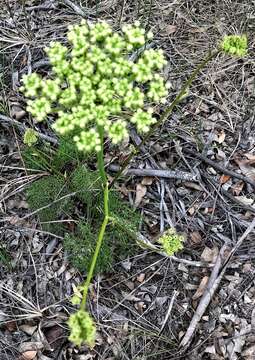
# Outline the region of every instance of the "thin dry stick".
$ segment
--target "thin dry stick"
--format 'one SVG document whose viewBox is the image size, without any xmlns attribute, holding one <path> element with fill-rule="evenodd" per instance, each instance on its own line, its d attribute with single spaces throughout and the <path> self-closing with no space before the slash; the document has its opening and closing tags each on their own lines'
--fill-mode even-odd
<svg viewBox="0 0 255 360">
<path fill-rule="evenodd" d="M 180 347 L 187 347 L 190 343 L 195 332 L 197 326 L 200 320 L 207 308 L 215 292 L 218 287 L 227 268 L 231 259 L 236 251 L 240 246 L 247 236 L 252 232 L 255 227 L 255 217 L 244 233 L 239 239 L 236 244 L 227 256 L 224 262 L 223 261 L 224 257 L 224 253 L 227 248 L 226 244 L 222 247 L 216 261 L 215 265 L 213 269 L 207 286 L 202 297 L 194 315 L 188 328 L 181 342 Z"/>
<path fill-rule="evenodd" d="M 165 318 L 160 330 L 159 335 L 161 334 L 169 318 L 172 311 L 173 306 L 176 299 L 179 294 L 179 292 L 175 290 L 174 290 L 169 306 L 168 310 L 166 314 Z"/>
<path fill-rule="evenodd" d="M 125 175 L 132 175 L 144 177 L 148 176 L 152 176 L 162 178 L 175 179 L 179 179 L 185 181 L 198 181 L 196 175 L 191 174 L 186 172 L 176 170 L 176 171 L 171 170 L 151 169 L 134 169 L 132 168 L 125 171 Z M 119 171 L 120 167 L 117 165 L 112 164 L 110 165 L 109 166 L 109 170 L 114 171 Z"/>
<path fill-rule="evenodd" d="M 225 168 L 219 164 L 203 155 L 198 152 L 191 150 L 187 148 L 184 148 L 183 151 L 196 157 L 206 163 L 210 165 L 214 168 L 222 172 L 223 173 L 231 176 L 250 184 L 255 187 L 255 181 L 254 181 L 248 177 L 237 173 L 233 171 L 229 170 Z"/>
</svg>

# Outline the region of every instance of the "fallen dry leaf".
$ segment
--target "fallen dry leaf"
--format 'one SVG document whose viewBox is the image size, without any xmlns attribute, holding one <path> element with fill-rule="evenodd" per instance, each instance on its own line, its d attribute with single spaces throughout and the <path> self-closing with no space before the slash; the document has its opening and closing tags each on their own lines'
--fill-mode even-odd
<svg viewBox="0 0 255 360">
<path fill-rule="evenodd" d="M 188 209 L 188 213 L 192 216 L 195 212 L 196 210 L 194 206 L 193 206 Z"/>
<path fill-rule="evenodd" d="M 25 353 L 29 351 L 37 351 L 43 349 L 44 347 L 43 343 L 38 341 L 39 342 L 25 342 L 20 344 L 19 349 L 20 353 Z"/>
<path fill-rule="evenodd" d="M 243 174 L 244 175 L 251 179 L 255 181 L 255 167 L 251 166 L 251 165 L 255 163 L 255 161 L 254 159 L 250 160 L 241 160 L 237 158 L 235 158 L 235 161 L 238 165 L 240 169 Z"/>
<path fill-rule="evenodd" d="M 142 185 L 152 185 L 154 178 L 152 177 L 147 176 L 143 178 L 141 182 Z"/>
<path fill-rule="evenodd" d="M 47 331 L 45 331 L 45 336 L 51 348 L 56 349 L 60 344 L 63 337 L 64 331 L 63 327 L 61 327 L 57 325 L 54 326 L 50 328 L 47 328 Z"/>
<path fill-rule="evenodd" d="M 222 144 L 224 142 L 226 135 L 224 131 L 225 130 L 221 130 L 221 131 L 218 136 L 217 142 L 220 144 Z"/>
<path fill-rule="evenodd" d="M 20 325 L 19 328 L 21 330 L 25 333 L 31 336 L 32 335 L 33 335 L 37 328 L 37 326 L 33 326 L 28 324 L 22 324 L 24 325 Z"/>
<path fill-rule="evenodd" d="M 12 320 L 14 321 L 7 322 L 5 326 L 6 330 L 10 331 L 8 332 L 13 332 L 17 330 L 17 325 L 16 321 Z"/>
<path fill-rule="evenodd" d="M 124 284 L 132 291 L 135 287 L 135 286 L 134 282 L 130 281 L 126 281 Z"/>
<path fill-rule="evenodd" d="M 139 314 L 143 314 L 144 311 L 146 307 L 145 303 L 142 301 L 138 301 L 140 302 L 135 303 L 135 305 L 134 305 L 137 310 L 139 313 Z"/>
<path fill-rule="evenodd" d="M 201 255 L 201 260 L 208 262 L 215 262 L 219 252 L 219 249 L 217 247 L 211 248 L 207 247 L 206 246 Z"/>
<path fill-rule="evenodd" d="M 220 184 L 224 184 L 229 181 L 231 177 L 228 175 L 222 175 L 220 178 Z"/>
<path fill-rule="evenodd" d="M 177 28 L 177 26 L 173 25 L 167 25 L 164 30 L 167 35 L 174 34 L 172 33 L 176 32 Z"/>
<path fill-rule="evenodd" d="M 147 187 L 141 184 L 137 184 L 136 189 L 136 195 L 134 204 L 137 208 L 140 204 L 147 191 Z"/>
<path fill-rule="evenodd" d="M 243 154 L 250 160 L 254 163 L 255 163 L 255 154 L 247 153 Z"/>
<path fill-rule="evenodd" d="M 27 351 L 23 353 L 22 354 L 21 360 L 31 360 L 35 359 L 36 355 L 37 355 L 37 351 L 35 350 L 30 350 L 28 351 Z"/>
<path fill-rule="evenodd" d="M 221 161 L 226 160 L 226 156 L 225 152 L 220 149 L 217 149 L 216 158 L 217 159 Z"/>
<path fill-rule="evenodd" d="M 244 186 L 244 182 L 243 181 L 239 181 L 236 183 L 231 187 L 233 195 L 239 196 L 242 191 Z"/>
<path fill-rule="evenodd" d="M 195 293 L 192 298 L 194 300 L 196 300 L 202 296 L 206 287 L 208 283 L 209 278 L 208 276 L 204 276 L 201 281 Z"/>
<path fill-rule="evenodd" d="M 197 231 L 195 231 L 190 234 L 191 240 L 192 243 L 196 245 L 201 244 L 202 240 L 201 234 Z"/>
<path fill-rule="evenodd" d="M 206 353 L 213 354 L 211 355 L 216 355 L 216 350 L 214 345 L 210 345 L 212 346 L 207 346 L 204 351 Z"/>
<path fill-rule="evenodd" d="M 138 275 L 136 279 L 137 279 L 138 282 L 142 283 L 144 281 L 145 277 L 145 273 L 142 273 Z"/>
</svg>

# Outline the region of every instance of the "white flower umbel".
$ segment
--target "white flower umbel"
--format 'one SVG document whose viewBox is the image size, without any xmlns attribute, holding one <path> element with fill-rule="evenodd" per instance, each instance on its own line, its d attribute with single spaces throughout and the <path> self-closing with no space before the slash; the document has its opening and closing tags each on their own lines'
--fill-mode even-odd
<svg viewBox="0 0 255 360">
<path fill-rule="evenodd" d="M 150 104 L 160 103 L 167 97 L 167 87 L 163 78 L 157 73 L 166 63 L 163 51 L 151 49 L 144 50 L 135 61 L 130 61 L 130 52 L 135 51 L 145 45 L 146 39 L 151 39 L 153 34 L 140 27 L 139 23 L 124 25 L 121 33 L 115 33 L 109 24 L 105 22 L 99 22 L 95 24 L 87 24 L 84 20 L 78 25 L 69 26 L 67 38 L 71 46 L 67 47 L 58 42 L 52 42 L 46 50 L 52 67 L 54 77 L 50 79 L 43 79 L 38 75 L 34 73 L 23 78 L 23 90 L 26 96 L 30 97 L 27 108 L 37 121 L 43 121 L 49 114 L 53 113 L 56 119 L 52 126 L 58 134 L 68 134 L 72 135 L 78 148 L 82 151 L 100 151 L 103 130 L 103 136 L 108 136 L 113 144 L 118 144 L 128 136 L 128 121 L 134 124 L 139 132 L 148 132 L 151 125 L 156 122 L 151 110 L 146 110 Z M 99 135 L 99 126 L 101 130 L 101 135 Z M 121 113 L 125 114 L 125 120 Z"/>
</svg>

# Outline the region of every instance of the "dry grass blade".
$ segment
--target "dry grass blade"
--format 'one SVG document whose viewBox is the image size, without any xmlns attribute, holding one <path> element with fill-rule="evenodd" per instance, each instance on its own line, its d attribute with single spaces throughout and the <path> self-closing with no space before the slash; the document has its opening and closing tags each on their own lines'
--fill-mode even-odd
<svg viewBox="0 0 255 360">
<path fill-rule="evenodd" d="M 8 313 L 6 312 L 1 312 L 2 321 L 0 323 L 5 323 L 11 320 L 20 320 L 27 319 L 38 318 L 42 317 L 42 311 L 31 302 L 22 295 L 16 292 L 4 284 L 0 284 L 0 291 L 5 297 L 10 299 L 12 303 L 8 304 L 4 303 L 3 306 L 5 309 L 9 309 Z M 16 312 L 20 312 L 23 314 L 16 314 Z"/>
</svg>

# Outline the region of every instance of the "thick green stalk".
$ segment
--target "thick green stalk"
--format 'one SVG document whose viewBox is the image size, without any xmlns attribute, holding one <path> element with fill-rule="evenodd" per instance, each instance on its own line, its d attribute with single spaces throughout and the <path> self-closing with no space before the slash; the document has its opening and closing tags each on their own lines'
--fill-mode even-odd
<svg viewBox="0 0 255 360">
<path fill-rule="evenodd" d="M 173 101 L 165 110 L 161 116 L 159 120 L 149 131 L 143 139 L 140 144 L 135 147 L 135 148 L 129 155 L 122 165 L 120 169 L 115 176 L 109 186 L 109 190 L 119 178 L 127 167 L 130 162 L 135 155 L 139 152 L 141 148 L 144 144 L 149 138 L 156 129 L 163 123 L 164 123 L 172 112 L 175 107 L 182 99 L 185 95 L 192 83 L 199 73 L 207 64 L 210 61 L 219 54 L 219 50 L 212 53 L 210 52 L 207 56 L 197 67 L 193 72 L 186 82 L 185 82 L 180 91 L 177 95 Z"/>
<path fill-rule="evenodd" d="M 98 130 L 100 134 L 101 144 L 101 149 L 97 157 L 99 173 L 102 181 L 102 185 L 104 189 L 104 218 L 103 222 L 102 222 L 95 249 L 86 280 L 83 287 L 83 295 L 81 305 L 81 309 L 86 309 L 86 304 L 89 286 L 91 282 L 94 272 L 100 250 L 103 242 L 104 236 L 108 222 L 110 217 L 109 210 L 109 193 L 107 177 L 105 172 L 103 154 L 104 156 L 103 133 L 103 129 L 99 128 Z"/>
</svg>

